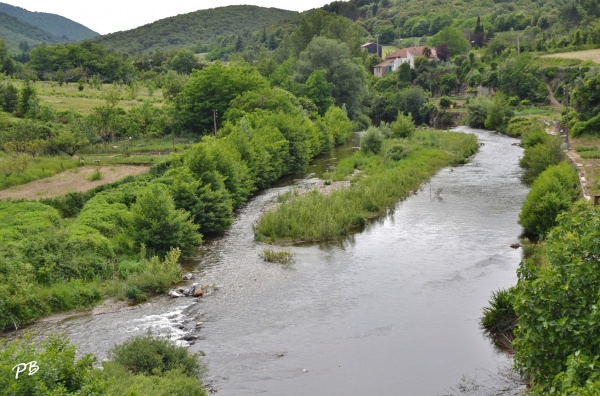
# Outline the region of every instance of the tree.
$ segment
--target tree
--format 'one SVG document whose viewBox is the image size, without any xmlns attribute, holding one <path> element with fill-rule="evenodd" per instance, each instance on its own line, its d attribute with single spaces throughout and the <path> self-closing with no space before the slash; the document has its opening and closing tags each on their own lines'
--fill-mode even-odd
<svg viewBox="0 0 600 396">
<path fill-rule="evenodd" d="M 15 112 L 17 116 L 23 118 L 27 116 L 30 110 L 38 104 L 39 100 L 37 96 L 37 92 L 35 88 L 32 84 L 30 80 L 26 80 L 25 84 L 21 90 L 19 95 L 19 99 L 16 107 Z"/>
<path fill-rule="evenodd" d="M 130 231 L 134 239 L 139 245 L 144 244 L 150 251 L 154 251 L 158 255 L 164 255 L 173 247 L 179 247 L 184 254 L 191 254 L 202 241 L 201 236 L 198 232 L 198 226 L 189 220 L 190 214 L 185 211 L 176 209 L 173 199 L 164 185 L 157 183 L 152 183 L 140 192 L 135 202 L 131 207 L 131 212 L 128 221 Z"/>
<path fill-rule="evenodd" d="M 190 74 L 195 67 L 197 67 L 198 60 L 195 55 L 194 52 L 188 49 L 180 49 L 176 54 L 171 61 L 171 67 L 177 72 L 183 74 Z"/>
<path fill-rule="evenodd" d="M 335 103 L 338 107 L 345 106 L 352 119 L 362 112 L 361 103 L 366 83 L 366 72 L 363 66 L 353 62 L 350 56 L 350 51 L 345 43 L 320 36 L 312 40 L 305 51 L 301 53 L 296 64 L 294 78 L 297 82 L 306 82 L 311 74 L 317 70 L 327 70 L 326 78 L 329 83 L 333 85 L 332 93 Z"/>
<path fill-rule="evenodd" d="M 320 69 L 312 72 L 305 83 L 306 89 L 306 96 L 314 102 L 317 107 L 319 114 L 322 115 L 334 104 L 334 100 L 332 96 L 333 84 L 327 81 L 327 70 Z"/>
<path fill-rule="evenodd" d="M 436 46 L 436 51 L 438 58 L 442 61 L 449 61 L 451 56 L 450 49 L 447 43 L 443 42 Z"/>
<path fill-rule="evenodd" d="M 258 90 L 268 87 L 268 81 L 258 73 L 257 69 L 245 63 L 237 63 L 226 65 L 216 62 L 200 70 L 194 71 L 183 90 L 176 98 L 176 108 L 180 117 L 181 127 L 196 134 L 206 134 L 213 130 L 213 109 L 220 114 L 225 114 L 229 107 L 231 100 L 247 91 Z"/>
<path fill-rule="evenodd" d="M 447 27 L 442 30 L 436 34 L 430 39 L 429 44 L 437 47 L 443 43 L 447 43 L 450 53 L 450 55 L 455 56 L 459 54 L 465 54 L 467 51 L 470 45 L 468 41 L 459 30 L 453 27 Z M 438 54 L 439 57 L 439 51 Z"/>
<path fill-rule="evenodd" d="M 73 125 L 60 130 L 57 135 L 52 138 L 51 143 L 52 147 L 71 156 L 75 155 L 76 152 L 89 144 L 89 140 L 83 132 L 80 125 Z"/>
<path fill-rule="evenodd" d="M 573 100 L 576 108 L 580 114 L 580 120 L 585 121 L 597 116 L 600 111 L 600 73 L 584 81 L 583 85 L 576 89 L 573 95 Z"/>
<path fill-rule="evenodd" d="M 485 37 L 483 25 L 479 16 L 477 17 L 476 26 L 473 34 L 471 37 L 472 42 L 474 47 L 480 47 L 484 45 L 485 43 Z"/>
</svg>

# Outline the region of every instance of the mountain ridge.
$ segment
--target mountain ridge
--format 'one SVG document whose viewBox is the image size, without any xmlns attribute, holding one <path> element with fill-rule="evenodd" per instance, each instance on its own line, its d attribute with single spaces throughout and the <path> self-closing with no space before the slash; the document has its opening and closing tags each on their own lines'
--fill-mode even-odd
<svg viewBox="0 0 600 396">
<path fill-rule="evenodd" d="M 220 36 L 235 34 L 241 35 L 247 32 L 253 32 L 264 26 L 270 25 L 298 14 L 298 12 L 274 8 L 261 7 L 249 5 L 235 5 L 201 10 L 162 19 L 130 30 L 117 32 L 92 38 L 92 42 L 103 45 L 111 49 L 132 54 L 152 52 L 161 49 L 177 47 L 181 48 L 194 46 L 200 41 L 204 43 L 211 43 Z"/>
</svg>

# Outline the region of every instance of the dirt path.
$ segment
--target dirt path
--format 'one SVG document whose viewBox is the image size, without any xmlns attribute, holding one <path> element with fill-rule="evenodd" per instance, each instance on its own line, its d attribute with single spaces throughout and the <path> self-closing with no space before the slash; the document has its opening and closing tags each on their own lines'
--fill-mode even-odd
<svg viewBox="0 0 600 396">
<path fill-rule="evenodd" d="M 77 192 L 86 191 L 101 185 L 114 182 L 131 175 L 137 175 L 148 171 L 150 167 L 136 166 L 103 166 L 99 167 L 93 166 L 85 166 L 68 170 L 48 178 L 38 180 L 22 185 L 12 187 L 0 191 L 0 199 L 26 199 L 33 200 L 56 197 L 72 192 Z M 93 181 L 87 180 L 98 168 L 102 175 L 102 179 Z"/>
<path fill-rule="evenodd" d="M 552 90 L 548 82 L 546 82 L 546 85 L 548 92 L 550 100 L 550 102 L 552 106 L 561 107 L 562 105 L 556 98 L 554 95 Z"/>
</svg>

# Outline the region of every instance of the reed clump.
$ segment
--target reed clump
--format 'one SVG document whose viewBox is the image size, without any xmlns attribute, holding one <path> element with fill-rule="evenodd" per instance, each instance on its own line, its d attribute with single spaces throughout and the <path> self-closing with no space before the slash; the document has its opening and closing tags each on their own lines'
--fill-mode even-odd
<svg viewBox="0 0 600 396">
<path fill-rule="evenodd" d="M 318 241 L 331 239 L 347 234 L 353 230 L 365 225 L 368 219 L 383 215 L 400 200 L 419 188 L 421 183 L 432 176 L 443 167 L 463 163 L 478 149 L 476 136 L 461 133 L 428 130 L 416 132 L 410 139 L 391 139 L 385 141 L 380 154 L 367 153 L 361 150 L 357 152 L 351 157 L 340 162 L 337 168 L 329 177 L 333 180 L 340 180 L 352 175 L 351 186 L 325 195 L 315 191 L 282 203 L 276 208 L 265 213 L 255 228 L 256 238 L 267 242 L 290 241 Z M 392 159 L 386 152 L 391 147 L 397 147 L 401 144 L 408 156 L 400 160 Z"/>
</svg>

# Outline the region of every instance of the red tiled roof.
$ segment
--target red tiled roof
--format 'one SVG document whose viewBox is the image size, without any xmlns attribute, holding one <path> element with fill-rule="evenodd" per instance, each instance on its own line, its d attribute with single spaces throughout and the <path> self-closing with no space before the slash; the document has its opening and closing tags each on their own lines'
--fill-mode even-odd
<svg viewBox="0 0 600 396">
<path fill-rule="evenodd" d="M 413 57 L 424 56 L 423 52 L 425 48 L 429 48 L 431 50 L 431 54 L 428 58 L 436 58 L 437 56 L 435 49 L 430 47 L 422 46 L 416 47 L 408 47 L 400 50 L 392 54 L 387 56 L 386 59 L 390 59 L 405 58 L 407 57 L 409 52 Z"/>
</svg>

